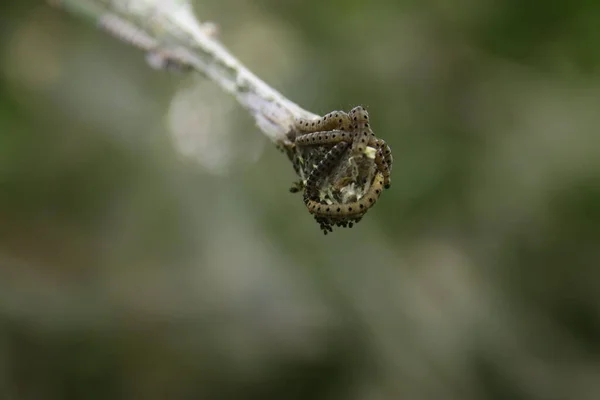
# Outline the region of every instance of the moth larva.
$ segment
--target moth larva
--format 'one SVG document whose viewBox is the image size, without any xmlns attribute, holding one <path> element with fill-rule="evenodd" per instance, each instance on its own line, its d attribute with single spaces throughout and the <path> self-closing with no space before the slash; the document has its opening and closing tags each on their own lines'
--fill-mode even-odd
<svg viewBox="0 0 600 400">
<path fill-rule="evenodd" d="M 314 168 L 306 182 L 305 189 L 305 197 L 304 195 L 305 202 L 310 200 L 317 201 L 319 198 L 318 182 L 327 176 L 334 168 L 337 162 L 341 157 L 349 145 L 347 142 L 339 142 L 330 150 L 327 153 L 319 163 L 316 168 Z"/>
<path fill-rule="evenodd" d="M 365 150 L 367 145 L 375 140 L 375 136 L 369 125 L 369 116 L 367 111 L 361 106 L 357 106 L 351 110 L 349 115 L 352 123 L 352 127 L 354 131 L 354 137 L 352 149 L 355 154 L 362 154 Z"/>
<path fill-rule="evenodd" d="M 296 119 L 296 125 L 297 131 L 301 133 L 309 133 L 323 131 L 333 131 L 331 130 L 349 131 L 352 125 L 348 114 L 342 111 L 334 111 L 320 118 L 312 120 L 306 119 Z"/>
<path fill-rule="evenodd" d="M 345 131 L 335 130 L 330 131 L 322 131 L 304 134 L 297 137 L 295 143 L 300 146 L 311 146 L 334 144 L 338 143 L 342 141 L 350 142 L 353 140 L 351 133 Z"/>
<path fill-rule="evenodd" d="M 375 142 L 376 147 L 380 148 L 382 150 L 385 161 L 387 164 L 390 171 L 391 173 L 392 168 L 393 158 L 392 154 L 391 149 L 383 139 L 376 139 Z"/>
<path fill-rule="evenodd" d="M 377 172 L 370 188 L 358 201 L 346 204 L 323 204 L 315 200 L 309 199 L 306 204 L 311 213 L 321 217 L 331 217 L 334 221 L 346 219 L 350 217 L 362 216 L 368 209 L 376 203 L 383 189 L 384 183 L 384 178 L 382 172 Z"/>
<path fill-rule="evenodd" d="M 297 119 L 294 131 L 294 151 L 299 157 L 291 157 L 296 171 L 304 180 L 304 203 L 325 234 L 331 231 L 333 226 L 350 227 L 361 219 L 364 214 L 377 202 L 382 191 L 390 187 L 393 158 L 389 147 L 386 142 L 376 137 L 370 126 L 368 113 L 364 107 L 360 106 L 354 108 L 347 114 L 341 111 L 335 111 L 315 120 Z M 296 184 L 291 191 L 298 191 L 302 189 L 302 185 Z M 344 152 L 350 147 L 353 151 L 345 157 Z"/>
<path fill-rule="evenodd" d="M 384 178 L 384 188 L 388 189 L 391 184 L 390 174 L 390 170 L 388 165 L 384 157 L 383 153 L 381 149 L 376 151 L 375 162 L 377 166 L 377 170 L 381 172 Z"/>
</svg>

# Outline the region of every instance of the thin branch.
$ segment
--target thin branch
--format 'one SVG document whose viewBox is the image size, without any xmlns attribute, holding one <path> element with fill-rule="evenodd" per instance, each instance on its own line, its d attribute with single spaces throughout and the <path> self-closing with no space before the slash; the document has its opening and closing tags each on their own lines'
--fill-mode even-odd
<svg viewBox="0 0 600 400">
<path fill-rule="evenodd" d="M 217 83 L 221 88 L 235 97 L 238 101 L 254 118 L 258 127 L 277 145 L 288 147 L 291 143 L 290 136 L 294 131 L 294 122 L 296 118 L 316 119 L 317 115 L 305 110 L 286 98 L 255 75 L 230 53 L 214 36 L 214 31 L 211 24 L 199 22 L 187 0 L 47 0 L 50 4 L 92 21 L 97 25 L 128 43 L 146 51 L 149 63 L 154 67 L 168 68 L 173 66 L 193 69 Z"/>
<path fill-rule="evenodd" d="M 342 111 L 334 111 L 321 118 L 303 109 L 266 84 L 249 70 L 215 39 L 213 25 L 200 23 L 194 14 L 188 0 L 47 0 L 52 4 L 91 19 L 100 27 L 122 40 L 145 51 L 151 67 L 193 69 L 209 78 L 235 97 L 238 101 L 254 118 L 259 128 L 281 149 L 286 153 L 300 179 L 289 190 L 293 192 L 303 191 L 303 201 L 325 234 L 335 227 L 353 227 L 377 201 L 384 188 L 389 188 L 392 159 L 391 150 L 384 141 L 376 137 L 370 127 L 368 112 L 358 105 L 347 114 Z"/>
</svg>

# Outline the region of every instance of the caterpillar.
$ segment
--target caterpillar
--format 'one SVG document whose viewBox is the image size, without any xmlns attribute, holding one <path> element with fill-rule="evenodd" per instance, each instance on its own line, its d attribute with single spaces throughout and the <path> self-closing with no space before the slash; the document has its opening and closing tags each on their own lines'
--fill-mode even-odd
<svg viewBox="0 0 600 400">
<path fill-rule="evenodd" d="M 330 131 L 319 131 L 305 134 L 301 135 L 296 138 L 295 143 L 300 146 L 319 145 L 325 145 L 338 143 L 342 141 L 350 142 L 353 140 L 351 133 L 345 131 L 339 130 L 334 130 Z"/>
<path fill-rule="evenodd" d="M 376 140 L 375 136 L 369 125 L 369 116 L 367 111 L 361 106 L 357 106 L 351 110 L 349 115 L 353 124 L 352 127 L 354 131 L 354 139 L 352 149 L 355 154 L 362 154 L 365 150 L 366 146 L 372 143 Z"/>
<path fill-rule="evenodd" d="M 347 142 L 339 142 L 330 150 L 327 153 L 319 163 L 316 168 L 315 167 L 306 181 L 304 198 L 305 202 L 310 201 L 317 201 L 319 198 L 318 182 L 323 179 L 326 175 L 332 171 L 336 163 L 342 156 L 349 145 Z"/>
<path fill-rule="evenodd" d="M 391 174 L 393 159 L 391 150 L 385 141 L 376 137 L 369 124 L 369 114 L 363 106 L 356 106 L 347 113 L 340 111 L 335 111 L 315 120 L 303 119 L 296 119 L 294 149 L 299 158 L 292 159 L 298 172 L 302 172 L 301 177 L 308 176 L 303 185 L 293 186 L 293 191 L 304 189 L 304 202 L 308 210 L 319 224 L 324 233 L 331 232 L 333 226 L 351 227 L 360 220 L 364 215 L 378 200 L 383 190 L 391 187 Z M 370 176 L 371 182 L 363 196 L 354 201 L 356 193 L 365 189 L 362 185 L 366 185 Z M 367 145 L 375 149 L 375 157 L 365 157 Z M 344 152 L 349 149 L 353 150 L 348 158 L 344 157 Z M 324 192 L 327 200 L 321 200 Z"/>
<path fill-rule="evenodd" d="M 332 131 L 328 132 L 315 132 L 302 135 L 296 138 L 296 144 L 300 146 L 317 146 L 333 144 L 344 142 L 354 142 L 351 136 L 342 131 Z M 379 170 L 383 172 L 385 180 L 384 186 L 387 190 L 391 185 L 390 177 L 391 173 L 391 164 L 393 160 L 389 146 L 382 139 L 374 139 L 367 143 L 369 145 L 373 145 L 379 149 L 376 154 L 375 161 Z"/>
<path fill-rule="evenodd" d="M 347 131 L 351 130 L 351 125 L 350 117 L 344 111 L 333 111 L 320 118 L 312 120 L 300 118 L 296 120 L 296 128 L 299 133 L 309 133 L 323 131 L 330 131 L 334 130 Z"/>
<path fill-rule="evenodd" d="M 389 189 L 391 185 L 391 179 L 390 177 L 391 173 L 389 166 L 386 161 L 383 153 L 380 148 L 377 152 L 374 160 L 378 171 L 382 173 L 384 181 L 383 184 L 385 189 Z"/>
<path fill-rule="evenodd" d="M 345 220 L 364 215 L 368 209 L 376 203 L 384 187 L 384 177 L 382 172 L 378 171 L 374 178 L 372 185 L 362 198 L 355 202 L 344 204 L 323 204 L 309 198 L 306 203 L 310 213 L 314 214 L 320 217 L 327 217 L 332 219 L 332 222 L 342 222 Z"/>
<path fill-rule="evenodd" d="M 383 139 L 376 139 L 375 142 L 375 146 L 380 149 L 382 150 L 385 161 L 387 164 L 390 171 L 391 173 L 392 168 L 393 158 L 392 154 L 391 149 Z"/>
<path fill-rule="evenodd" d="M 376 138 L 372 130 L 370 129 L 368 112 L 361 106 L 357 106 L 351 110 L 349 115 L 341 111 L 337 111 L 330 113 L 323 117 L 312 121 L 304 119 L 297 120 L 299 130 L 305 133 L 296 137 L 295 143 L 299 145 L 324 145 L 337 143 L 340 141 L 353 141 L 353 149 L 357 153 L 362 153 L 367 145 L 378 147 L 385 147 L 384 154 L 386 161 L 391 167 L 391 150 L 383 140 Z M 337 118 L 337 122 L 330 122 Z"/>
</svg>

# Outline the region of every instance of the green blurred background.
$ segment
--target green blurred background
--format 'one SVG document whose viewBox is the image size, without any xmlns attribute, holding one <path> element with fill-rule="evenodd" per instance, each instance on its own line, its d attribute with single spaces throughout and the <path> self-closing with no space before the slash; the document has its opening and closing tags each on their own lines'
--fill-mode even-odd
<svg viewBox="0 0 600 400">
<path fill-rule="evenodd" d="M 358 226 L 323 236 L 298 196 L 287 191 L 295 177 L 291 165 L 258 130 L 244 110 L 212 83 L 200 77 L 150 70 L 141 53 L 103 33 L 90 24 L 37 1 L 6 2 L 0 8 L 0 399 L 434 399 L 600 399 L 600 46 L 600 1 L 476 0 L 452 1 L 332 0 L 197 0 L 197 15 L 220 25 L 222 42 L 255 73 L 303 107 L 319 114 L 360 104 L 368 106 L 375 132 L 392 146 L 395 159 L 392 186 Z"/>
</svg>

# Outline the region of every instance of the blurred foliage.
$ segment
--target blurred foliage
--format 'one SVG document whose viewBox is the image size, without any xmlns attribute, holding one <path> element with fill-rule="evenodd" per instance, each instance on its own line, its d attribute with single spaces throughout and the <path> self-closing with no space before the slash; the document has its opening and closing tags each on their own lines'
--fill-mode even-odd
<svg viewBox="0 0 600 400">
<path fill-rule="evenodd" d="M 358 226 L 323 237 L 298 196 L 288 193 L 294 170 L 229 96 L 201 77 L 156 72 L 146 66 L 143 55 L 83 22 L 35 0 L 0 5 L 0 399 L 13 399 L 580 399 L 600 399 L 600 146 L 598 100 L 600 93 L 600 3 L 595 1 L 471 0 L 457 4 L 444 1 L 197 0 L 198 15 L 221 25 L 222 41 L 259 76 L 307 109 L 320 114 L 361 104 L 369 106 L 373 128 L 395 150 L 393 185 Z"/>
</svg>

